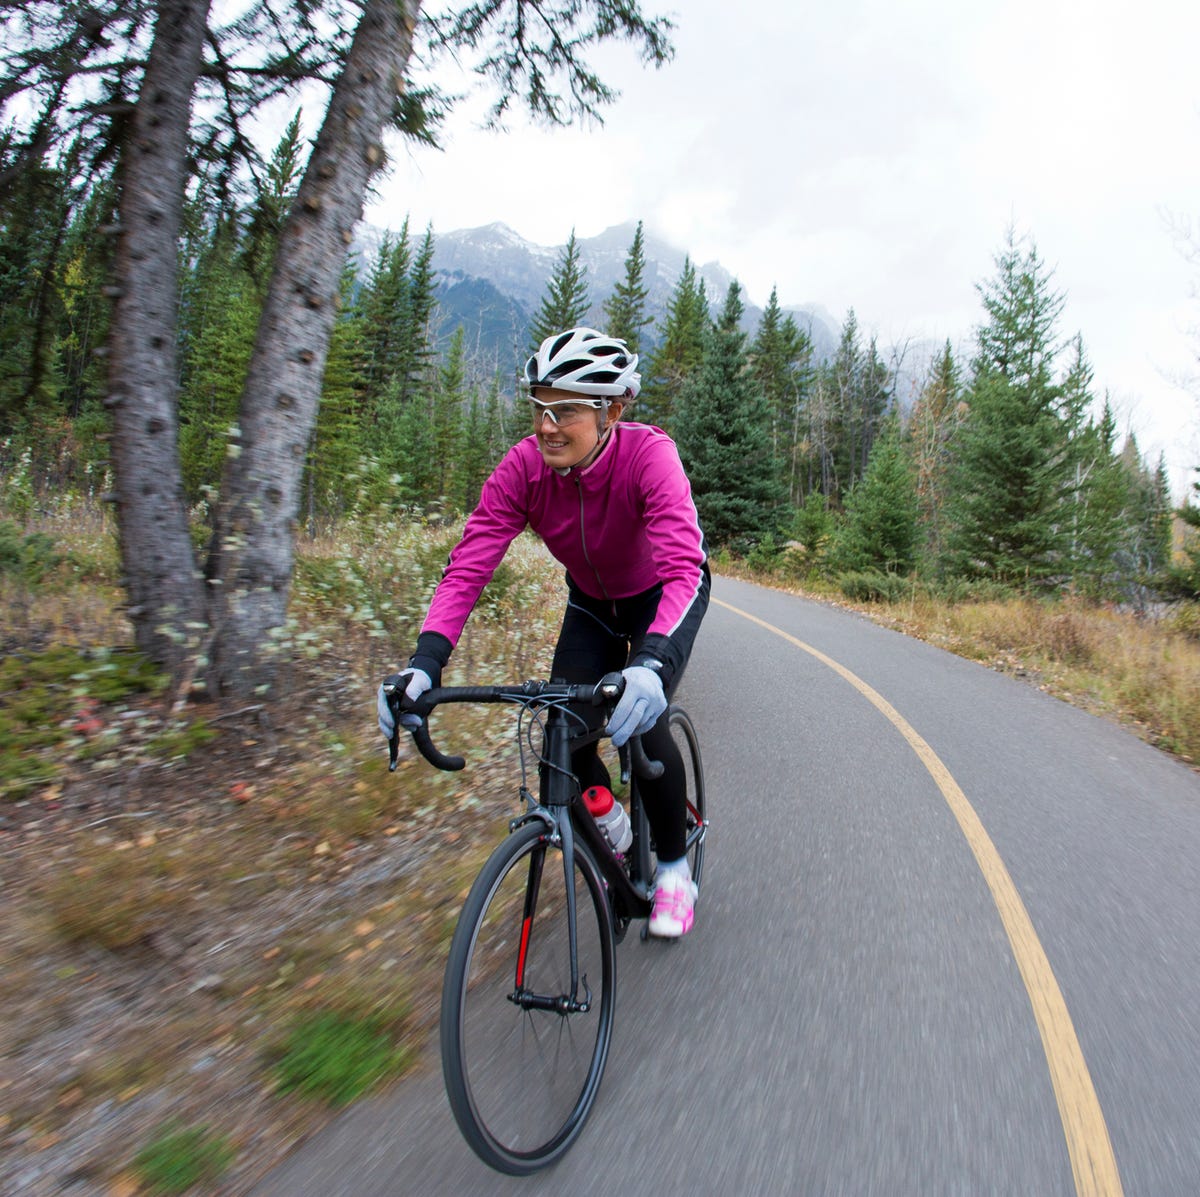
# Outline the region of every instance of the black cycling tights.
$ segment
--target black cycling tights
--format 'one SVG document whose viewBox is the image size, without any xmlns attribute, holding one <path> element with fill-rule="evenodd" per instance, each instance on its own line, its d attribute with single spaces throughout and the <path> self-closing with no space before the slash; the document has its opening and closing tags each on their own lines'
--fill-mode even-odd
<svg viewBox="0 0 1200 1197">
<path fill-rule="evenodd" d="M 551 674 L 552 678 L 574 684 L 597 682 L 605 673 L 622 670 L 628 660 L 631 646 L 640 640 L 654 615 L 660 593 L 657 588 L 649 593 L 603 606 L 572 591 L 557 644 Z M 666 712 L 642 739 L 647 756 L 664 764 L 664 774 L 657 780 L 639 780 L 639 786 L 658 855 L 661 860 L 677 860 L 686 853 L 686 777 L 682 755 L 669 733 Z M 609 774 L 599 755 L 595 741 L 572 755 L 572 766 L 584 789 L 594 785 L 612 786 Z M 579 713 L 590 720 L 600 717 L 594 708 Z M 679 679 L 680 671 L 668 692 L 668 700 Z"/>
</svg>

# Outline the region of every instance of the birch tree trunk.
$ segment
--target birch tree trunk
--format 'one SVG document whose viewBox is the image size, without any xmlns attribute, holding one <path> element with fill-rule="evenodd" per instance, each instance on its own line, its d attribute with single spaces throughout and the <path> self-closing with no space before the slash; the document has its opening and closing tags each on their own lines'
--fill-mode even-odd
<svg viewBox="0 0 1200 1197">
<path fill-rule="evenodd" d="M 291 580 L 305 454 L 316 416 L 344 260 L 363 207 L 368 178 L 383 162 L 382 136 L 404 79 L 421 0 L 366 0 L 344 69 L 334 87 L 329 107 L 294 203 L 284 227 L 242 398 L 239 426 L 225 469 L 209 591 L 210 655 L 208 682 L 218 692 L 243 695 L 269 687 L 275 676 L 279 635 L 284 625 Z"/>
<path fill-rule="evenodd" d="M 188 157 L 189 118 L 193 92 L 201 66 L 210 0 L 161 0 L 151 47 L 120 171 L 119 222 L 115 259 L 115 303 L 111 327 L 109 391 L 105 401 L 113 416 L 112 455 L 122 568 L 137 647 L 175 673 L 180 670 L 203 619 L 203 588 L 189 534 L 178 455 L 177 360 L 178 249 Z"/>
</svg>

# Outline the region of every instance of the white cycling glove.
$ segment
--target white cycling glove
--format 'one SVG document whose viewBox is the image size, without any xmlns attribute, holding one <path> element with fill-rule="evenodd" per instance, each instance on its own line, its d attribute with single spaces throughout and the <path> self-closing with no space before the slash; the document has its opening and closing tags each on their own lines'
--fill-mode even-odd
<svg viewBox="0 0 1200 1197">
<path fill-rule="evenodd" d="M 626 682 L 623 694 L 608 721 L 608 731 L 614 744 L 619 747 L 632 736 L 643 734 L 651 729 L 667 707 L 667 700 L 661 679 L 655 671 L 644 666 L 631 666 L 622 671 Z"/>
<path fill-rule="evenodd" d="M 395 733 L 396 727 L 394 718 L 385 688 L 387 684 L 404 684 L 404 695 L 411 701 L 416 701 L 425 692 L 432 688 L 433 683 L 428 673 L 421 669 L 410 667 L 396 675 L 392 675 L 380 684 L 377 696 L 377 710 L 379 727 L 385 738 L 390 741 Z"/>
</svg>

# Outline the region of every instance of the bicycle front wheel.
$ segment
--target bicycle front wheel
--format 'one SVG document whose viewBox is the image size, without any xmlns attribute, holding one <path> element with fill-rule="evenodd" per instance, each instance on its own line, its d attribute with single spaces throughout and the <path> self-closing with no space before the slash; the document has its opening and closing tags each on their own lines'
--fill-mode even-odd
<svg viewBox="0 0 1200 1197">
<path fill-rule="evenodd" d="M 463 1136 L 484 1162 L 505 1173 L 525 1175 L 558 1159 L 578 1137 L 597 1094 L 611 1038 L 615 995 L 615 950 L 610 908 L 600 873 L 587 847 L 576 840 L 573 884 L 576 901 L 578 986 L 572 995 L 565 876 L 561 849 L 550 843 L 546 826 L 534 821 L 517 830 L 491 855 L 470 891 L 453 936 L 445 975 L 441 1012 L 441 1043 L 444 1076 L 450 1105 Z"/>
</svg>

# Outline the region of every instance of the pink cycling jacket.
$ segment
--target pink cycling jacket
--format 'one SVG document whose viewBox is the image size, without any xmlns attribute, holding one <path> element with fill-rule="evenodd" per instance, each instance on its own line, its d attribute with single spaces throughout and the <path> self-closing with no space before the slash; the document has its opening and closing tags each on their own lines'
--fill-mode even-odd
<svg viewBox="0 0 1200 1197">
<path fill-rule="evenodd" d="M 480 500 L 451 556 L 422 628 L 421 642 L 429 644 L 428 633 L 438 634 L 453 648 L 476 601 L 513 541 L 527 526 L 539 535 L 578 589 L 597 600 L 619 600 L 662 586 L 661 599 L 641 649 L 676 670 L 685 662 L 707 599 L 706 549 L 690 487 L 673 441 L 660 428 L 624 421 L 615 425 L 603 450 L 592 464 L 560 474 L 545 463 L 533 435 L 524 439 L 507 453 L 482 488 Z"/>
</svg>

